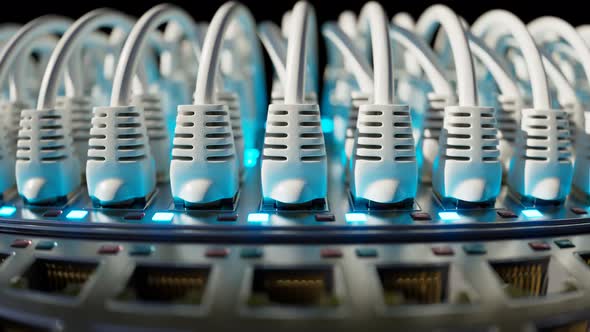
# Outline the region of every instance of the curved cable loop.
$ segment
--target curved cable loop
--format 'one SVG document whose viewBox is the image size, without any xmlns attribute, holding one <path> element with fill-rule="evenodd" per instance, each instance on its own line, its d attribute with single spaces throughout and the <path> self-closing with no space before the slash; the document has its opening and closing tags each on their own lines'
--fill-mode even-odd
<svg viewBox="0 0 590 332">
<path fill-rule="evenodd" d="M 286 52 L 287 54 L 286 45 L 286 41 L 282 36 L 280 28 L 271 22 L 264 22 L 259 25 L 258 34 L 260 39 L 270 58 L 279 81 L 283 83 L 283 87 L 286 80 Z"/>
<path fill-rule="evenodd" d="M 138 65 L 142 58 L 143 52 L 152 32 L 156 30 L 158 26 L 166 22 L 175 21 L 183 27 L 188 39 L 192 41 L 193 47 L 196 54 L 199 49 L 195 23 L 190 15 L 183 10 L 173 5 L 167 4 L 163 4 L 154 7 L 144 14 L 136 23 L 130 33 L 122 49 L 115 73 L 111 98 L 111 106 L 124 106 L 130 102 L 132 87 L 132 80 L 136 74 Z"/>
<path fill-rule="evenodd" d="M 6 43 L 0 52 L 0 86 L 4 86 L 9 75 L 14 75 L 13 69 L 23 58 L 21 55 L 23 51 L 27 50 L 33 41 L 45 35 L 58 34 L 63 34 L 72 22 L 70 19 L 59 16 L 50 15 L 43 16 L 31 21 L 19 29 Z"/>
<path fill-rule="evenodd" d="M 4 24 L 0 25 L 0 43 L 2 43 L 6 41 L 11 37 L 18 31 L 21 26 L 17 24 L 9 23 Z"/>
<path fill-rule="evenodd" d="M 457 78 L 458 101 L 460 106 L 477 106 L 477 96 L 476 81 L 473 61 L 466 34 L 460 19 L 452 10 L 443 5 L 433 5 L 425 10 L 418 20 L 416 26 L 416 32 L 427 40 L 431 40 L 438 26 L 441 26 L 445 31 L 452 50 Z"/>
<path fill-rule="evenodd" d="M 543 38 L 546 33 L 550 32 L 556 34 L 558 38 L 566 42 L 574 49 L 578 60 L 582 65 L 585 74 L 588 87 L 590 87 L 590 48 L 578 33 L 575 28 L 565 21 L 559 18 L 546 16 L 534 20 L 527 25 L 529 30 L 537 42 L 542 45 L 546 40 Z"/>
<path fill-rule="evenodd" d="M 584 24 L 586 25 L 581 25 L 577 27 L 576 26 L 576 30 L 581 37 L 582 37 L 586 44 L 590 47 L 590 24 Z"/>
<path fill-rule="evenodd" d="M 75 54 L 80 48 L 88 34 L 90 34 L 102 27 L 116 27 L 123 28 L 129 31 L 133 25 L 133 21 L 125 15 L 113 10 L 107 9 L 97 9 L 86 14 L 79 19 L 68 29 L 59 42 L 51 56 L 43 77 L 39 94 L 37 108 L 44 109 L 53 107 L 55 103 L 61 78 L 66 71 L 66 84 L 76 90 L 83 87 L 82 75 L 71 72 L 81 69 L 74 67 L 72 71 L 67 66 L 72 60 L 72 56 L 76 56 L 80 54 Z"/>
<path fill-rule="evenodd" d="M 415 34 L 404 28 L 393 23 L 390 27 L 390 34 L 391 38 L 408 50 L 420 66 L 425 72 L 427 77 L 436 93 L 447 96 L 455 96 L 452 85 L 444 76 L 444 70 L 441 66 L 435 54 L 429 46 L 421 39 L 417 38 Z"/>
<path fill-rule="evenodd" d="M 371 46 L 373 58 L 374 88 L 374 104 L 394 104 L 394 93 L 395 89 L 394 82 L 393 63 L 391 45 L 389 35 L 389 21 L 381 5 L 375 2 L 370 2 L 364 5 L 359 16 L 358 27 L 359 32 L 363 35 L 370 33 Z"/>
<path fill-rule="evenodd" d="M 547 52 L 540 48 L 539 52 L 541 56 L 545 70 L 547 74 L 548 82 L 552 83 L 556 88 L 560 104 L 564 106 L 569 103 L 573 105 L 579 103 L 574 87 L 572 85 Z M 507 54 L 511 51 L 516 51 L 519 56 L 524 58 L 521 50 L 514 39 L 504 38 L 497 49 L 502 54 Z"/>
<path fill-rule="evenodd" d="M 412 75 L 416 77 L 420 77 L 422 72 L 421 71 L 421 65 L 407 52 L 402 52 L 399 49 L 394 47 L 394 60 L 403 65 L 406 71 Z M 401 12 L 394 15 L 391 20 L 391 24 L 392 24 L 405 29 L 413 34 L 414 32 L 416 23 L 414 19 L 409 13 L 405 12 Z"/>
<path fill-rule="evenodd" d="M 182 46 L 181 42 L 184 34 L 182 26 L 173 21 L 166 25 L 163 34 L 163 41 L 168 47 L 161 53 L 160 70 L 163 76 L 169 76 L 173 74 L 175 66 L 181 62 L 181 57 L 180 55 Z M 195 23 L 195 32 L 198 42 L 196 46 L 197 61 L 202 51 L 201 46 L 203 42 L 203 34 L 199 25 Z"/>
<path fill-rule="evenodd" d="M 348 10 L 341 13 L 338 18 L 337 24 L 340 29 L 349 37 L 353 39 L 357 37 L 357 19 L 356 14 L 352 11 Z"/>
<path fill-rule="evenodd" d="M 29 100 L 30 96 L 28 94 L 30 87 L 30 72 L 27 71 L 31 63 L 27 57 L 20 57 L 16 61 L 15 68 L 16 68 L 10 76 L 9 83 L 10 87 L 9 92 L 9 99 L 13 101 L 18 101 Z M 41 69 L 41 75 L 46 66 L 46 62 L 41 61 L 44 56 L 50 55 L 59 40 L 56 36 L 48 35 L 35 40 L 23 50 L 23 54 L 32 54 L 35 52 L 39 55 L 40 59 L 38 68 Z"/>
<path fill-rule="evenodd" d="M 504 96 L 516 99 L 520 106 L 523 103 L 520 91 L 513 77 L 504 60 L 498 57 L 496 53 L 489 48 L 482 40 L 468 31 L 467 34 L 471 50 L 474 56 L 479 59 L 490 73 L 498 85 L 500 91 Z"/>
<path fill-rule="evenodd" d="M 498 46 L 498 42 L 502 36 L 508 34 L 513 36 L 522 51 L 523 57 L 526 63 L 531 82 L 534 107 L 538 109 L 551 109 L 550 93 L 544 66 L 541 55 L 532 37 L 523 22 L 513 14 L 504 10 L 492 10 L 479 17 L 472 26 L 471 30 L 473 34 L 483 39 L 494 49 Z M 494 35 L 489 34 L 495 29 Z"/>
<path fill-rule="evenodd" d="M 261 54 L 256 34 L 256 24 L 253 17 L 248 9 L 240 3 L 234 2 L 227 2 L 219 8 L 209 25 L 201 49 L 200 64 L 198 69 L 196 85 L 194 93 L 194 104 L 210 104 L 215 103 L 216 99 L 215 92 L 217 77 L 219 77 L 219 56 L 221 52 L 226 32 L 231 24 L 235 21 L 238 22 L 250 40 L 252 46 L 251 51 L 253 54 L 252 60 L 255 66 L 261 65 Z M 256 101 L 256 106 L 260 107 L 260 101 Z"/>
<path fill-rule="evenodd" d="M 358 84 L 361 91 L 365 93 L 372 93 L 374 89 L 373 78 L 373 70 L 360 50 L 355 46 L 354 41 L 350 39 L 346 33 L 338 26 L 332 23 L 325 23 L 322 29 L 322 33 L 324 37 L 336 46 L 346 61 L 343 62 L 347 68 L 354 76 Z"/>
</svg>

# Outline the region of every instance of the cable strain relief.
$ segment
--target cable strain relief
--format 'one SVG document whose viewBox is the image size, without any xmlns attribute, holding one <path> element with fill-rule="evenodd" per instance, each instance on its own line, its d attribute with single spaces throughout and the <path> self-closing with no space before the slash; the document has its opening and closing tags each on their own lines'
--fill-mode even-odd
<svg viewBox="0 0 590 332">
<path fill-rule="evenodd" d="M 268 110 L 261 170 L 262 192 L 264 198 L 287 204 L 301 204 L 325 198 L 327 194 L 327 158 L 324 137 L 321 127 L 319 106 L 315 104 L 270 104 Z"/>
<path fill-rule="evenodd" d="M 467 202 L 487 202 L 495 200 L 501 189 L 502 167 L 499 158 L 497 131 L 493 108 L 489 107 L 468 106 L 446 106 L 443 126 L 439 140 L 439 152 L 433 168 L 433 188 L 443 199 L 447 198 Z"/>
<path fill-rule="evenodd" d="M 173 142 L 172 157 L 170 169 L 170 181 L 172 193 L 175 201 L 181 201 L 189 205 L 210 203 L 235 197 L 239 189 L 239 168 L 228 109 L 225 104 L 209 104 L 205 105 L 182 105 L 178 107 L 175 136 Z"/>
</svg>

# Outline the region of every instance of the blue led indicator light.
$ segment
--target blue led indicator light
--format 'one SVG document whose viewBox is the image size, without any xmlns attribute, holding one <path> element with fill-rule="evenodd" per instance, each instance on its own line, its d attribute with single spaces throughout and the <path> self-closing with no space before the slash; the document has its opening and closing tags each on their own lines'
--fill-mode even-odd
<svg viewBox="0 0 590 332">
<path fill-rule="evenodd" d="M 457 220 L 461 219 L 461 216 L 456 212 L 439 212 L 438 214 L 440 219 L 446 221 Z"/>
<path fill-rule="evenodd" d="M 2 206 L 0 209 L 0 217 L 9 217 L 13 215 L 16 211 L 16 207 L 12 206 Z"/>
<path fill-rule="evenodd" d="M 174 213 L 168 212 L 157 212 L 153 215 L 152 220 L 152 221 L 157 222 L 171 222 L 174 217 Z"/>
<path fill-rule="evenodd" d="M 249 223 L 260 224 L 264 224 L 269 222 L 270 218 L 269 214 L 265 213 L 250 213 L 247 218 L 247 222 Z"/>
<path fill-rule="evenodd" d="M 367 218 L 366 214 L 360 213 L 348 213 L 346 214 L 345 215 L 345 219 L 348 224 L 353 224 L 357 225 L 364 224 L 367 222 Z"/>
<path fill-rule="evenodd" d="M 543 215 L 539 210 L 535 209 L 525 209 L 527 210 L 522 210 L 522 213 L 525 217 L 530 218 L 536 218 L 543 217 Z"/>
<path fill-rule="evenodd" d="M 256 166 L 257 162 L 258 159 L 260 155 L 260 151 L 257 149 L 253 148 L 249 148 L 244 151 L 244 167 L 250 168 Z"/>
<path fill-rule="evenodd" d="M 66 215 L 66 219 L 71 220 L 79 220 L 83 219 L 88 215 L 88 211 L 82 210 L 72 210 Z"/>
<path fill-rule="evenodd" d="M 321 119 L 321 126 L 323 133 L 332 133 L 334 130 L 334 123 L 332 119 L 323 118 L 325 119 Z"/>
</svg>

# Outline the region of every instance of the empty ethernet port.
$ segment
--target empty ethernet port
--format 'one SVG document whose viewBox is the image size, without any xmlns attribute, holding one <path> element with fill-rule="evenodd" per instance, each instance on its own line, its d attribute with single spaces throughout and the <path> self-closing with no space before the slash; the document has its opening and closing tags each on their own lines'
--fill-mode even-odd
<svg viewBox="0 0 590 332">
<path fill-rule="evenodd" d="M 332 267 L 324 267 L 291 268 L 277 267 L 258 267 L 254 270 L 251 288 L 251 294 L 248 300 L 248 305 L 253 306 L 306 306 L 329 307 L 336 306 L 340 303 L 334 291 L 334 273 Z"/>
<path fill-rule="evenodd" d="M 416 266 L 383 266 L 378 268 L 378 274 L 382 287 L 385 304 L 390 306 L 401 305 L 423 305 L 443 303 L 447 302 L 449 291 L 449 265 L 418 265 Z"/>
<path fill-rule="evenodd" d="M 572 322 L 555 326 L 545 327 L 538 327 L 536 332 L 586 332 L 590 331 L 590 321 L 577 321 L 576 322 Z"/>
<path fill-rule="evenodd" d="M 579 254 L 579 256 L 583 261 L 586 265 L 590 267 L 590 252 L 586 252 L 588 253 L 583 253 Z"/>
<path fill-rule="evenodd" d="M 210 269 L 206 267 L 173 267 L 161 266 L 141 265 L 136 267 L 124 290 L 118 296 L 116 300 L 130 302 L 142 302 L 193 305 L 201 304 L 210 273 Z"/>
<path fill-rule="evenodd" d="M 501 281 L 503 287 L 508 295 L 514 298 L 541 297 L 554 294 L 566 293 L 574 291 L 577 289 L 575 281 L 571 277 L 557 262 L 549 257 L 498 262 L 492 262 L 491 265 L 494 270 Z"/>
<path fill-rule="evenodd" d="M 96 269 L 98 264 L 94 263 L 70 261 L 63 260 L 43 259 L 37 259 L 26 271 L 23 275 L 16 277 L 11 280 L 12 287 L 20 289 L 24 289 L 64 296 L 77 296 Z"/>
<path fill-rule="evenodd" d="M 9 254 L 1 253 L 0 254 L 0 265 L 2 265 L 10 256 Z"/>
</svg>

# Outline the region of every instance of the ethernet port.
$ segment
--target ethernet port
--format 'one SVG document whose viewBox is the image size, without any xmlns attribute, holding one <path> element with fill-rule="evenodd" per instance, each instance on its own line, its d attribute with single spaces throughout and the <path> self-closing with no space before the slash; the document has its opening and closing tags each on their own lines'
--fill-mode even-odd
<svg viewBox="0 0 590 332">
<path fill-rule="evenodd" d="M 9 254 L 1 253 L 0 254 L 0 265 L 2 265 L 10 256 Z"/>
<path fill-rule="evenodd" d="M 251 294 L 248 300 L 248 305 L 256 307 L 270 306 L 275 305 L 281 306 L 314 307 L 334 307 L 338 305 L 339 301 L 334 290 L 334 270 L 330 267 L 326 266 L 324 267 L 306 267 L 296 268 L 274 267 L 258 267 L 254 270 L 251 288 Z"/>
<path fill-rule="evenodd" d="M 73 297 L 78 295 L 96 269 L 97 263 L 47 259 L 37 259 L 26 271 L 23 275 L 16 277 L 11 280 L 12 287 L 19 289 L 36 291 L 56 295 L 69 296 Z"/>
<path fill-rule="evenodd" d="M 383 266 L 378 268 L 378 274 L 381 284 L 383 292 L 385 304 L 390 306 L 405 305 L 424 305 L 444 303 L 448 301 L 449 297 L 449 265 L 417 265 L 415 266 Z"/>
<path fill-rule="evenodd" d="M 590 331 L 590 321 L 575 321 L 577 322 L 572 322 L 555 326 L 545 327 L 541 327 L 537 328 L 537 332 L 586 332 Z"/>
<path fill-rule="evenodd" d="M 586 265 L 590 267 L 590 252 L 586 252 L 588 253 L 583 253 L 579 254 L 579 256 L 583 261 Z"/>
<path fill-rule="evenodd" d="M 555 260 L 547 257 L 529 259 L 495 262 L 490 263 L 502 283 L 502 285 L 508 295 L 513 298 L 542 297 L 555 294 L 560 294 L 572 292 L 577 290 L 576 283 L 566 271 Z"/>
<path fill-rule="evenodd" d="M 174 267 L 145 265 L 141 265 L 136 267 L 124 290 L 117 297 L 118 301 L 133 302 L 142 302 L 174 304 L 195 305 L 201 304 L 208 280 L 210 272 L 210 268 L 202 267 L 197 268 L 193 267 Z"/>
</svg>

